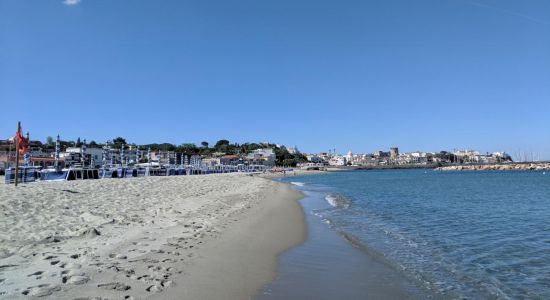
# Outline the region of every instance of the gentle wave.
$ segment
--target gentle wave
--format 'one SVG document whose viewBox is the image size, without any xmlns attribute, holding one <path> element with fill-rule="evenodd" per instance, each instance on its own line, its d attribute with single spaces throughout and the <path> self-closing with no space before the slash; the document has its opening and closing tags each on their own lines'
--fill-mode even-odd
<svg viewBox="0 0 550 300">
<path fill-rule="evenodd" d="M 290 182 L 291 184 L 302 187 L 303 186 L 306 184 L 302 182 Z"/>
<path fill-rule="evenodd" d="M 550 276 L 550 241 L 547 232 L 550 209 L 548 202 L 550 187 L 545 177 L 537 173 L 521 172 L 465 173 L 445 174 L 412 170 L 406 171 L 332 173 L 326 176 L 312 177 L 315 181 L 305 187 L 318 191 L 327 205 L 322 205 L 318 215 L 331 229 L 335 230 L 352 246 L 383 257 L 390 265 L 429 290 L 449 298 L 493 298 L 504 299 L 523 298 L 550 299 L 548 284 Z M 343 190 L 352 202 L 338 194 Z"/>
<path fill-rule="evenodd" d="M 341 195 L 337 194 L 330 194 L 326 196 L 325 199 L 332 207 L 339 208 L 348 208 L 350 204 L 350 200 L 345 197 Z"/>
</svg>

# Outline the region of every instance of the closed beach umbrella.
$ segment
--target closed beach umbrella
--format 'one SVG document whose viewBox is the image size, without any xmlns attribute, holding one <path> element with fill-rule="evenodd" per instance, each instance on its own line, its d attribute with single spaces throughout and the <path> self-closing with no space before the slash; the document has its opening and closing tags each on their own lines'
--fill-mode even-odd
<svg viewBox="0 0 550 300">
<path fill-rule="evenodd" d="M 121 146 L 120 153 L 120 162 L 122 166 L 123 163 L 125 158 L 124 155 L 124 146 L 126 145 L 122 144 Z"/>
<path fill-rule="evenodd" d="M 102 161 L 103 165 L 105 165 L 107 160 L 108 152 L 107 148 L 104 145 L 102 153 Z"/>
<path fill-rule="evenodd" d="M 58 134 L 57 137 L 55 147 L 55 166 L 57 169 L 60 156 L 60 137 Z"/>
<path fill-rule="evenodd" d="M 24 155 L 24 157 L 25 165 L 28 166 L 30 165 L 30 153 L 28 152 L 27 151 Z M 26 136 L 27 141 L 30 141 L 29 137 L 29 133 L 27 131 Z"/>
<path fill-rule="evenodd" d="M 86 146 L 86 138 L 85 140 L 84 138 L 83 143 L 81 147 L 81 162 L 83 166 L 85 165 L 85 161 L 86 149 L 87 151 Z"/>
</svg>

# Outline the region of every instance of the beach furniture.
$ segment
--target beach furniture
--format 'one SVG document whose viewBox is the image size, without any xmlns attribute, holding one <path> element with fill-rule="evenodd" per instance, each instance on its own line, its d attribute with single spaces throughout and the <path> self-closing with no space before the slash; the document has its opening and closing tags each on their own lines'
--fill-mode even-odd
<svg viewBox="0 0 550 300">
<path fill-rule="evenodd" d="M 20 183 L 33 182 L 37 180 L 39 176 L 39 172 L 40 168 L 32 166 L 20 166 L 18 170 L 18 182 Z M 5 170 L 5 183 L 10 184 L 15 183 L 15 168 L 9 168 Z"/>
<path fill-rule="evenodd" d="M 53 168 L 40 171 L 40 181 L 60 181 L 81 180 L 98 179 L 100 178 L 98 169 L 91 168 L 69 167 L 71 168 L 57 169 Z"/>
</svg>

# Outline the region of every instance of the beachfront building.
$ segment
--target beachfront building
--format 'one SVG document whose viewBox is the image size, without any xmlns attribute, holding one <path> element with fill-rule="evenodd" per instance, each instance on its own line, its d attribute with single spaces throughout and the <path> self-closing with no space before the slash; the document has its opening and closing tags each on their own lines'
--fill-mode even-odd
<svg viewBox="0 0 550 300">
<path fill-rule="evenodd" d="M 12 137 L 4 140 L 0 140 L 0 169 L 3 170 L 15 166 L 16 155 L 15 150 L 15 143 Z M 38 159 L 32 159 L 35 158 L 43 158 L 47 160 L 51 155 L 50 151 L 46 151 L 46 145 L 44 145 L 39 141 L 33 140 L 29 140 L 28 156 L 30 165 L 34 166 L 36 162 L 36 166 L 49 165 L 46 161 L 39 162 Z M 22 166 L 25 162 L 24 156 L 21 156 L 19 161 Z M 28 139 L 28 132 L 27 137 Z"/>
<path fill-rule="evenodd" d="M 390 153 L 389 152 L 385 152 L 380 150 L 373 152 L 373 156 L 379 158 L 386 158 L 390 157 Z"/>
<path fill-rule="evenodd" d="M 491 153 L 481 154 L 477 151 L 469 150 L 458 150 L 453 153 L 457 158 L 457 163 L 468 164 L 485 164 L 504 163 L 513 161 L 510 155 L 504 152 L 497 152 Z"/>
<path fill-rule="evenodd" d="M 505 152 L 494 152 L 489 156 L 495 160 L 495 162 L 511 162 L 513 161 L 512 156 Z"/>
<path fill-rule="evenodd" d="M 323 159 L 324 158 L 320 155 L 313 154 L 310 154 L 306 155 L 308 162 L 316 164 L 328 164 L 327 160 Z"/>
<path fill-rule="evenodd" d="M 333 156 L 329 159 L 328 164 L 331 166 L 345 166 L 347 163 L 346 159 L 344 156 L 338 155 L 334 155 L 336 156 Z"/>
<path fill-rule="evenodd" d="M 213 157 L 209 158 L 203 158 L 202 161 L 202 165 L 208 167 L 212 167 L 217 166 L 221 164 L 221 158 Z"/>
<path fill-rule="evenodd" d="M 483 159 L 478 151 L 470 150 L 458 150 L 453 153 L 456 157 L 458 157 L 459 161 L 463 163 L 482 163 L 484 159 Z"/>
<path fill-rule="evenodd" d="M 243 161 L 239 155 L 224 155 L 220 157 L 220 163 L 223 165 L 235 165 L 242 164 L 243 162 Z"/>
<path fill-rule="evenodd" d="M 432 162 L 433 160 L 432 161 L 433 154 L 425 152 L 418 151 L 414 152 L 404 153 L 399 156 L 397 160 L 397 164 L 404 165 L 425 165 Z"/>
<path fill-rule="evenodd" d="M 353 151 L 349 150 L 345 157 L 346 161 L 346 162 L 350 162 L 350 163 L 352 162 L 354 157 L 352 152 Z"/>
<path fill-rule="evenodd" d="M 389 155 L 391 160 L 397 160 L 399 156 L 399 151 L 397 147 L 392 147 L 391 149 L 390 147 Z"/>
<path fill-rule="evenodd" d="M 82 157 L 84 154 L 84 160 L 88 165 L 93 161 L 95 166 L 100 166 L 102 161 L 103 152 L 102 148 L 73 147 L 72 147 L 67 147 L 65 151 L 60 153 L 60 157 L 64 160 L 67 165 L 70 165 L 76 163 L 82 163 Z"/>
<path fill-rule="evenodd" d="M 351 165 L 356 166 L 375 166 L 380 165 L 380 158 L 377 158 L 372 155 L 368 154 L 358 154 L 360 155 L 355 155 L 352 162 L 351 161 Z"/>
<path fill-rule="evenodd" d="M 159 151 L 155 152 L 151 152 L 151 161 L 155 161 L 160 163 L 163 164 L 167 164 L 174 165 L 181 164 L 181 154 L 177 153 L 173 151 Z M 135 155 L 135 151 L 133 151 L 134 153 Z"/>
<path fill-rule="evenodd" d="M 273 166 L 275 165 L 276 157 L 274 150 L 271 148 L 265 148 L 261 149 L 257 149 L 250 152 L 246 157 L 250 164 Z"/>
</svg>

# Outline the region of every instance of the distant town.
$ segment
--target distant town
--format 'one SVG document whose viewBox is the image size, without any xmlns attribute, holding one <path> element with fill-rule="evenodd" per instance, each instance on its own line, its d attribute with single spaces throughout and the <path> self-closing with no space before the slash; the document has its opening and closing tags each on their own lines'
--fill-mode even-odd
<svg viewBox="0 0 550 300">
<path fill-rule="evenodd" d="M 345 154 L 339 154 L 334 150 L 315 154 L 303 153 L 296 147 L 288 147 L 284 145 L 271 143 L 232 143 L 227 140 L 220 140 L 211 146 L 208 142 L 203 142 L 199 145 L 188 143 L 177 146 L 169 143 L 138 145 L 127 142 L 125 138 L 119 137 L 102 144 L 92 141 L 88 142 L 79 138 L 75 141 L 69 141 L 58 138 L 48 137 L 45 142 L 34 140 L 29 140 L 29 152 L 21 159 L 21 163 L 32 166 L 49 167 L 53 166 L 57 163 L 59 167 L 70 166 L 77 163 L 98 168 L 106 164 L 128 165 L 154 161 L 160 164 L 172 165 L 198 163 L 205 166 L 228 165 L 250 165 L 302 167 L 302 168 L 343 167 L 347 166 L 380 168 L 403 167 L 433 167 L 451 165 L 474 164 L 491 164 L 508 163 L 513 161 L 510 155 L 504 152 L 482 153 L 472 150 L 465 150 L 430 152 L 418 151 L 401 153 L 397 147 L 390 148 L 386 151 L 375 151 L 371 153 L 354 153 L 350 151 Z M 13 166 L 15 159 L 14 143 L 12 139 L 0 140 L 0 168 L 5 169 Z"/>
<path fill-rule="evenodd" d="M 323 164 L 330 166 L 355 166 L 364 167 L 419 166 L 438 166 L 456 164 L 492 164 L 509 162 L 513 161 L 510 155 L 504 152 L 498 152 L 481 154 L 480 152 L 473 150 L 458 150 L 451 152 L 446 151 L 434 152 L 415 151 L 413 152 L 400 153 L 398 147 L 393 147 L 386 151 L 375 151 L 371 153 L 361 154 L 354 154 L 351 150 L 344 155 L 337 154 L 333 152 L 314 154 L 307 154 L 306 157 L 309 163 Z"/>
</svg>

